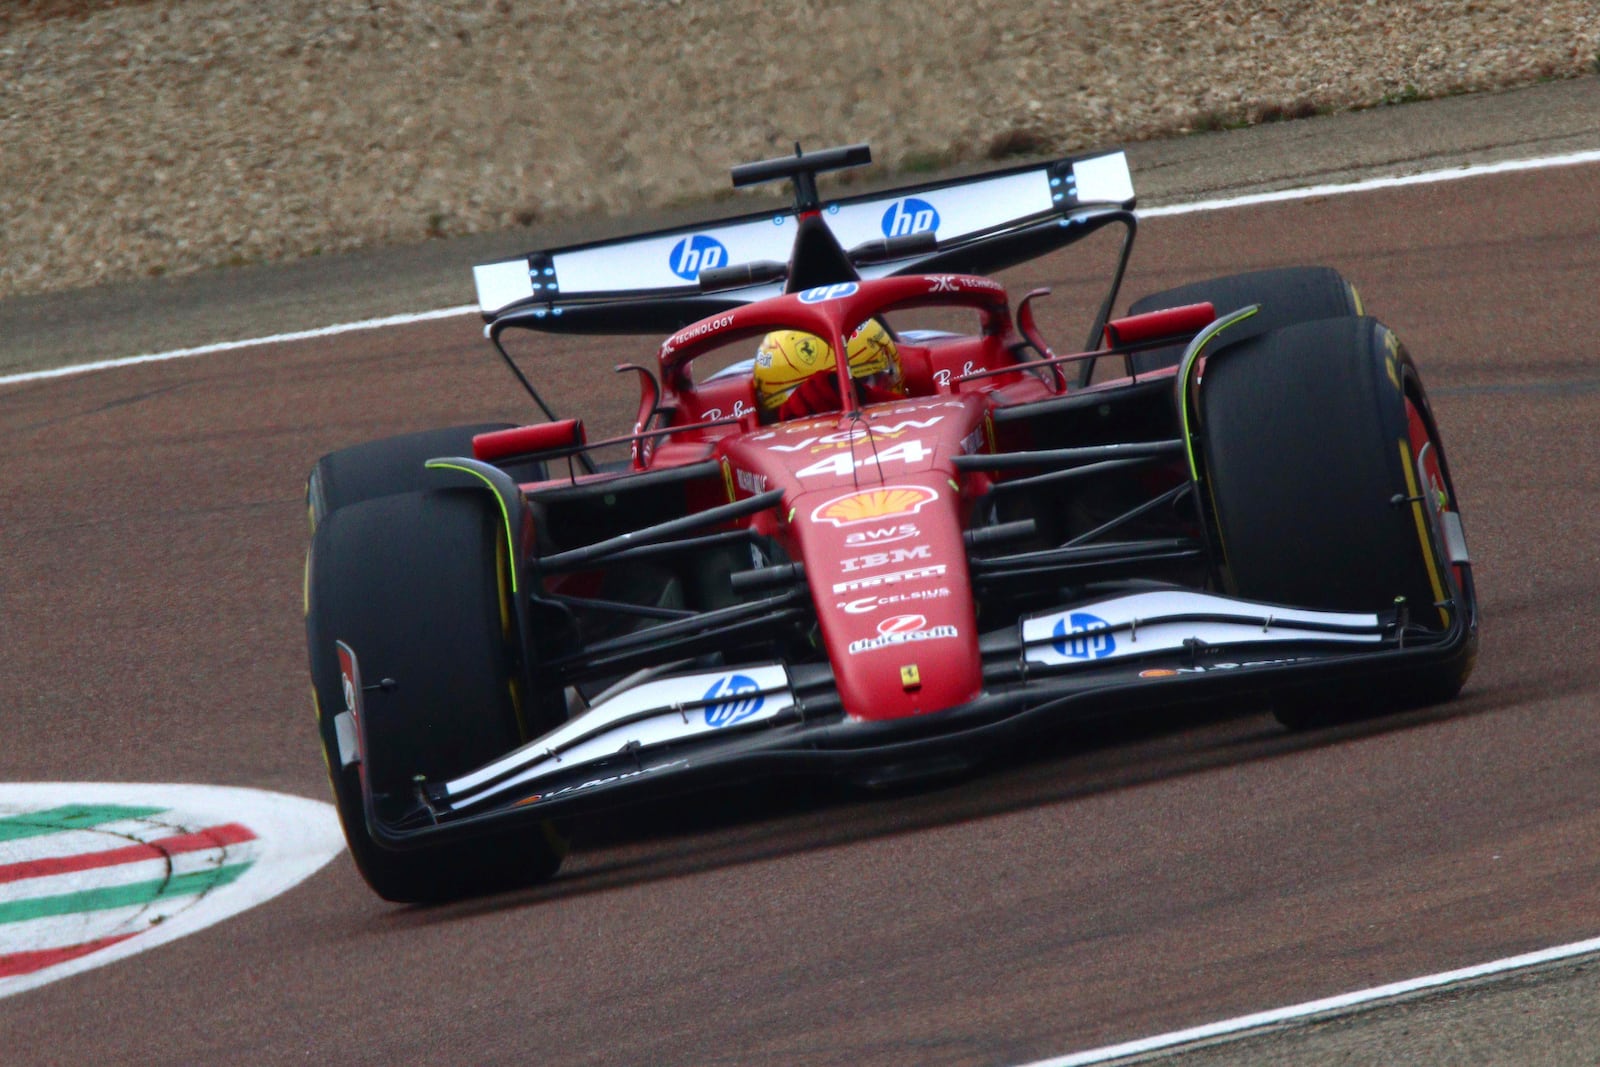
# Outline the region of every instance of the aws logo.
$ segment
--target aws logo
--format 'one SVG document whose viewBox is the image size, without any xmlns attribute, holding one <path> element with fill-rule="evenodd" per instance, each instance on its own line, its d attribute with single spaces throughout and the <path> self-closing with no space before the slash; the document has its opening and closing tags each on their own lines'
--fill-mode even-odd
<svg viewBox="0 0 1600 1067">
<path fill-rule="evenodd" d="M 687 281 L 696 281 L 701 271 L 727 266 L 729 262 L 729 254 L 724 245 L 714 238 L 702 234 L 683 238 L 672 248 L 669 258 L 669 266 L 675 275 Z"/>
<path fill-rule="evenodd" d="M 885 237 L 892 238 L 916 233 L 937 231 L 941 221 L 938 211 L 928 202 L 919 198 L 909 197 L 892 202 L 881 217 L 881 230 Z"/>
<path fill-rule="evenodd" d="M 890 527 L 881 527 L 849 533 L 845 539 L 845 545 L 853 547 L 882 545 L 914 538 L 920 536 L 920 530 L 915 524 L 905 523 Z"/>
</svg>

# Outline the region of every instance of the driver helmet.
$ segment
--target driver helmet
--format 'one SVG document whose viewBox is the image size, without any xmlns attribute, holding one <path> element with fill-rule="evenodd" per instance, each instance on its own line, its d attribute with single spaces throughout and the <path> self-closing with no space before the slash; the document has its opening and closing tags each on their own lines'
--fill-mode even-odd
<svg viewBox="0 0 1600 1067">
<path fill-rule="evenodd" d="M 775 412 L 805 380 L 816 374 L 835 371 L 836 361 L 830 345 L 815 334 L 797 330 L 781 330 L 768 333 L 759 347 L 754 364 L 755 391 L 762 411 Z M 846 353 L 851 377 L 866 384 L 876 392 L 897 396 L 904 395 L 901 363 L 895 341 L 880 320 L 874 318 L 860 324 L 847 340 Z"/>
</svg>

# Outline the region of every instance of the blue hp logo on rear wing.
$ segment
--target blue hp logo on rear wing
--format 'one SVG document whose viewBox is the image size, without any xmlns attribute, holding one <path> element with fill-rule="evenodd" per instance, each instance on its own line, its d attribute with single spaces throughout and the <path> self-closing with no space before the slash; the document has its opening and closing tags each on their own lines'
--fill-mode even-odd
<svg viewBox="0 0 1600 1067">
<path fill-rule="evenodd" d="M 927 200 L 912 197 L 892 202 L 882 215 L 881 226 L 883 235 L 887 238 L 899 237 L 922 232 L 937 232 L 941 220 L 939 213 Z"/>
<path fill-rule="evenodd" d="M 729 266 L 729 257 L 727 248 L 715 238 L 702 234 L 697 234 L 679 241 L 672 249 L 670 255 L 671 268 L 674 274 L 687 281 L 696 281 L 701 271 Z"/>
</svg>

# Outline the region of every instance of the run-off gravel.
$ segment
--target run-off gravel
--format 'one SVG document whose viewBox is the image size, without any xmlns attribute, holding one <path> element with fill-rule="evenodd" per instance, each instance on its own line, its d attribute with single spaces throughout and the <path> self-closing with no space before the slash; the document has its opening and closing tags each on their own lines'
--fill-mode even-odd
<svg viewBox="0 0 1600 1067">
<path fill-rule="evenodd" d="M 1131 2 L 1127 0 L 795 2 L 595 0 L 531 3 L 502 0 L 145 0 L 35 0 L 0 14 L 0 296 L 335 251 L 673 205 L 721 187 L 729 164 L 811 146 L 870 140 L 878 160 L 904 175 L 965 162 L 1068 150 L 1223 124 L 1592 73 L 1600 46 L 1600 8 L 1591 0 L 1516 0 Z"/>
</svg>

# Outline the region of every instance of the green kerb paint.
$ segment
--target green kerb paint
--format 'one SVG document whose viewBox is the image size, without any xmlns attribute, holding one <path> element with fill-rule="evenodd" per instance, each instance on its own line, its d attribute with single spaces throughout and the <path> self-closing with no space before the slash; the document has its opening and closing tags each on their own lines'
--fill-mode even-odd
<svg viewBox="0 0 1600 1067">
<path fill-rule="evenodd" d="M 85 829 L 120 820 L 142 818 L 167 810 L 159 807 L 133 807 L 110 805 L 69 805 L 62 807 L 12 816 L 0 817 L 0 843 L 67 831 Z"/>
<path fill-rule="evenodd" d="M 148 904 L 160 898 L 199 894 L 232 882 L 253 864 L 246 862 L 142 882 L 28 899 L 0 902 L 0 924 L 85 912 Z"/>
</svg>

